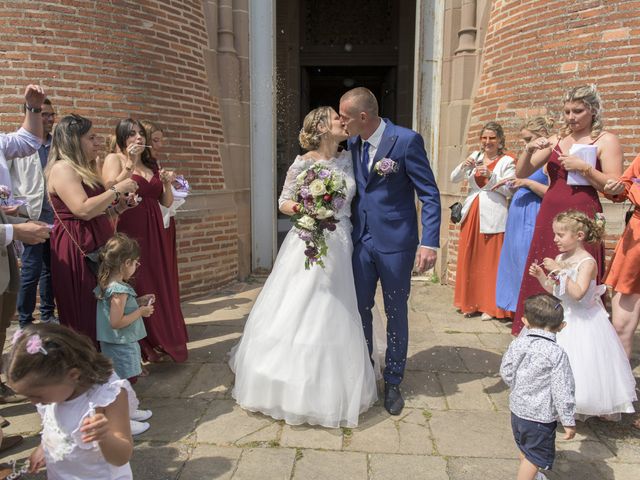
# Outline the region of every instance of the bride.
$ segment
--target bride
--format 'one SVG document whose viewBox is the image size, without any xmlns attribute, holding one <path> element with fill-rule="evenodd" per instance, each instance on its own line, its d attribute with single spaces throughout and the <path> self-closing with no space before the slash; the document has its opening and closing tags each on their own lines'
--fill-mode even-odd
<svg viewBox="0 0 640 480">
<path fill-rule="evenodd" d="M 236 376 L 232 395 L 240 406 L 249 411 L 260 412 L 293 425 L 306 423 L 328 427 L 357 427 L 359 414 L 367 410 L 377 399 L 376 383 L 358 311 L 351 263 L 352 247 L 351 237 L 350 204 L 356 191 L 351 156 L 348 152 L 338 153 L 338 143 L 348 138 L 338 115 L 331 107 L 320 107 L 313 110 L 305 117 L 299 137 L 300 145 L 309 152 L 296 158 L 289 169 L 279 201 L 280 211 L 291 216 L 297 205 L 295 187 L 297 176 L 313 164 L 319 163 L 342 174 L 347 186 L 347 200 L 336 214 L 338 221 L 336 231 L 327 233 L 328 252 L 324 260 L 325 268 L 315 265 L 305 271 L 305 245 L 293 228 L 285 238 L 272 271 L 255 303 L 246 323 L 242 339 L 231 351 L 229 364 Z"/>
</svg>

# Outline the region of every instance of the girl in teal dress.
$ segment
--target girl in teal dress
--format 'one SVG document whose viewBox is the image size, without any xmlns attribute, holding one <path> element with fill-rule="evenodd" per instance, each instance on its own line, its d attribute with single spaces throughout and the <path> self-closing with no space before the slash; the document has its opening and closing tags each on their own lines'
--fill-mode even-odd
<svg viewBox="0 0 640 480">
<path fill-rule="evenodd" d="M 136 382 L 138 376 L 142 373 L 139 341 L 147 336 L 142 317 L 148 317 L 153 314 L 155 295 L 151 294 L 138 297 L 135 291 L 127 282 L 133 275 L 139 265 L 140 249 L 136 241 L 121 233 L 116 233 L 105 245 L 100 255 L 101 262 L 98 274 L 98 285 L 94 291 L 98 299 L 96 320 L 97 324 L 97 337 L 102 353 L 112 360 L 115 371 L 120 378 L 127 379 L 132 383 Z"/>
</svg>

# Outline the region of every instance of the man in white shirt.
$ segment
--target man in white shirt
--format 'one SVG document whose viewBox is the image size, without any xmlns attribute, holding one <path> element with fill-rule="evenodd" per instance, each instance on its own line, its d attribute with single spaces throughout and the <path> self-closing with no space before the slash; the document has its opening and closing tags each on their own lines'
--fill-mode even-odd
<svg viewBox="0 0 640 480">
<path fill-rule="evenodd" d="M 41 222 L 29 222 L 25 219 L 14 216 L 17 212 L 18 207 L 10 206 L 0 206 L 0 359 L 2 354 L 6 337 L 6 331 L 15 312 L 17 290 L 19 286 L 19 274 L 13 240 L 18 240 L 28 244 L 42 243 L 49 238 L 49 229 L 47 225 Z M 41 106 L 45 98 L 45 93 L 41 87 L 34 85 L 29 85 L 25 92 L 25 103 L 26 115 L 22 126 L 17 132 L 10 134 L 0 134 L 0 185 L 11 188 L 10 176 L 7 166 L 7 160 L 32 154 L 40 147 L 42 134 Z M 15 396 L 4 384 L 0 384 L 0 404 L 16 400 Z M 8 437 L 3 440 L 3 444 L 8 441 Z M 0 444 L 0 452 L 4 449 Z"/>
</svg>

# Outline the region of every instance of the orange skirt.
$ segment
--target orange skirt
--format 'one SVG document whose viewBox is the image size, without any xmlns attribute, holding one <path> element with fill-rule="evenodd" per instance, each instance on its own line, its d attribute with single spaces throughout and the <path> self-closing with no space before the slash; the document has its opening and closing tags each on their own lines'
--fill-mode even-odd
<svg viewBox="0 0 640 480">
<path fill-rule="evenodd" d="M 612 258 L 609 270 L 603 283 L 610 286 L 617 292 L 624 294 L 640 294 L 640 275 L 637 268 L 640 264 L 640 212 L 637 211 L 631 218 L 625 230 L 617 243 L 614 254 Z"/>
<path fill-rule="evenodd" d="M 454 301 L 454 305 L 464 313 L 471 313 L 480 312 L 488 314 L 495 318 L 513 318 L 513 312 L 502 310 L 496 306 L 496 283 L 498 266 L 505 233 L 487 234 L 480 233 L 479 197 L 475 198 L 461 227 L 458 245 L 458 253 Z"/>
</svg>

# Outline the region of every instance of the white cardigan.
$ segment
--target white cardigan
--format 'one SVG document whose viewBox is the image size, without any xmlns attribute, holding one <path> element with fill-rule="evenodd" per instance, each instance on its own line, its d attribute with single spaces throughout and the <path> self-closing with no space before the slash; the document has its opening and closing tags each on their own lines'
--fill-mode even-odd
<svg viewBox="0 0 640 480">
<path fill-rule="evenodd" d="M 453 171 L 450 178 L 452 182 L 458 183 L 467 178 L 469 186 L 469 192 L 463 204 L 461 223 L 464 220 L 474 199 L 479 195 L 480 225 L 480 233 L 490 234 L 501 233 L 505 231 L 508 211 L 508 198 L 513 194 L 505 184 L 494 191 L 490 190 L 496 183 L 503 179 L 515 176 L 515 162 L 513 158 L 504 154 L 498 161 L 486 185 L 482 188 L 474 181 L 475 168 L 467 170 L 463 167 L 464 162 L 458 165 Z M 472 157 L 477 158 L 481 152 L 473 151 Z"/>
</svg>

